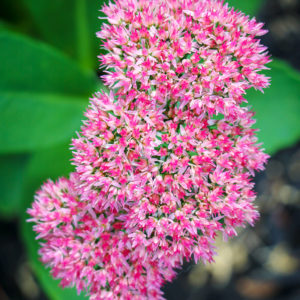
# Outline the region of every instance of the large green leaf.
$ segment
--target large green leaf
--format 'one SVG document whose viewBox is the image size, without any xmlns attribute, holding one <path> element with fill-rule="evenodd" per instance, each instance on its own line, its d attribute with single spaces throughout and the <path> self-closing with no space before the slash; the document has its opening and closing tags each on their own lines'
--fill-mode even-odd
<svg viewBox="0 0 300 300">
<path fill-rule="evenodd" d="M 236 9 L 241 11 L 246 14 L 253 16 L 253 15 L 257 14 L 264 1 L 265 0 L 226 0 L 224 1 L 229 3 L 228 4 Z"/>
<path fill-rule="evenodd" d="M 1 77 L 0 84 L 0 92 L 5 91 L 40 92 L 70 94 L 78 96 L 81 95 L 89 95 L 93 90 L 96 82 L 96 78 L 94 74 L 90 72 L 84 71 L 73 61 L 54 49 L 46 45 L 7 31 L 0 31 L 0 55 L 1 59 L 0 70 Z"/>
<path fill-rule="evenodd" d="M 26 167 L 29 155 L 19 154 L 21 155 L 1 155 L 0 158 L 0 214 L 2 218 L 9 218 L 13 216 L 17 215 L 20 210 L 22 197 L 22 191 L 24 180 L 24 174 Z"/>
<path fill-rule="evenodd" d="M 71 56 L 79 61 L 81 65 L 87 68 L 95 68 L 98 64 L 96 56 L 99 54 L 99 41 L 96 37 L 96 33 L 100 28 L 101 22 L 98 17 L 100 13 L 99 10 L 104 2 L 103 0 L 50 0 L 24 0 L 24 4 L 27 6 L 44 41 L 50 43 L 54 46 L 59 48 Z"/>
<path fill-rule="evenodd" d="M 8 32 L 0 32 L 0 55 L 1 59 L 0 70 L 1 75 L 0 86 L 0 153 L 30 151 L 56 144 L 72 136 L 79 127 L 83 114 L 84 109 L 88 101 L 88 97 L 95 89 L 97 82 L 96 77 L 91 73 L 83 70 L 71 60 L 50 47 L 15 34 Z"/>
<path fill-rule="evenodd" d="M 6 22 L 0 19 L 0 31 L 4 31 L 11 30 L 11 28 L 12 26 Z"/>
<path fill-rule="evenodd" d="M 60 144 L 41 151 L 38 151 L 33 153 L 29 162 L 26 174 L 25 190 L 28 194 L 28 188 L 32 193 L 43 182 L 49 178 L 53 179 L 53 180 L 58 178 L 61 176 L 68 176 L 69 174 L 74 168 L 71 163 L 72 153 L 70 149 L 70 145 L 71 141 L 67 140 Z"/>
<path fill-rule="evenodd" d="M 25 188 L 23 194 L 23 214 L 20 229 L 26 248 L 30 264 L 48 297 L 52 300 L 72 300 L 87 299 L 82 296 L 78 296 L 75 289 L 62 289 L 59 285 L 59 281 L 54 279 L 50 276 L 49 271 L 39 260 L 38 251 L 39 247 L 39 243 L 35 238 L 36 235 L 32 229 L 33 224 L 26 221 L 29 217 L 26 212 L 26 209 L 31 206 L 34 196 L 35 191 L 39 189 L 42 183 L 46 181 L 49 177 L 54 180 L 63 175 L 67 176 L 73 168 L 70 163 L 71 153 L 68 143 L 64 143 L 64 144 L 33 154 L 28 166 L 26 174 Z"/>
<path fill-rule="evenodd" d="M 300 112 L 300 75 L 285 63 L 274 59 L 274 61 L 268 65 L 272 69 L 264 73 L 271 77 L 271 87 L 265 90 L 264 94 L 258 91 L 250 90 L 247 94 L 248 103 L 253 106 L 253 109 L 256 113 L 257 122 L 254 127 L 261 129 L 258 133 L 259 141 L 262 142 L 268 153 L 273 153 L 282 148 L 287 147 L 298 141 L 300 138 L 300 124 L 299 120 Z"/>
<path fill-rule="evenodd" d="M 73 136 L 76 130 L 80 128 L 81 121 L 86 102 L 79 101 L 83 99 L 52 94 L 39 94 L 10 92 L 12 93 L 0 93 L 0 152 L 4 153 L 13 152 L 31 151 L 37 149 L 45 148 L 63 141 Z"/>
</svg>

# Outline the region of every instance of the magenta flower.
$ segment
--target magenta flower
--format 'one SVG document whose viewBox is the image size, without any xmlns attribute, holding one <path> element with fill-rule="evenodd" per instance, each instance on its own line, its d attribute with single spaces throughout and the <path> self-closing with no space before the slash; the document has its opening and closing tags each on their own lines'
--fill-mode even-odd
<svg viewBox="0 0 300 300">
<path fill-rule="evenodd" d="M 161 266 L 154 260 L 145 260 L 139 251 L 134 250 L 128 233 L 123 228 L 122 222 L 118 221 L 119 214 L 106 214 L 102 209 L 92 208 L 88 202 L 81 201 L 75 186 L 78 180 L 77 174 L 70 174 L 70 180 L 62 178 L 57 183 L 47 182 L 37 194 L 36 199 L 28 213 L 33 216 L 33 221 L 37 223 L 34 228 L 40 238 L 46 241 L 42 246 L 39 252 L 43 263 L 51 267 L 51 272 L 54 277 L 61 280 L 61 286 L 76 286 L 78 292 L 88 291 L 91 299 L 147 299 L 162 299 L 160 288 L 165 279 L 171 279 L 175 272 L 170 268 Z"/>
<path fill-rule="evenodd" d="M 103 79 L 111 90 L 109 94 L 98 93 L 93 97 L 80 133 L 72 142 L 75 170 L 69 179 L 46 183 L 36 197 L 32 209 L 27 210 L 35 223 L 34 229 L 44 242 L 40 251 L 43 262 L 51 267 L 53 276 L 60 279 L 63 286 L 76 285 L 78 291 L 86 290 L 91 299 L 163 299 L 160 289 L 164 282 L 172 279 L 183 260 L 212 261 L 214 254 L 214 239 L 219 232 L 226 238 L 236 234 L 236 228 L 248 224 L 253 225 L 259 214 L 253 204 L 255 196 L 251 179 L 255 172 L 263 169 L 268 156 L 262 152 L 255 136 L 253 113 L 243 104 L 246 90 L 252 87 L 261 90 L 269 85 L 268 78 L 259 73 L 269 61 L 265 48 L 256 37 L 265 33 L 260 23 L 228 8 L 222 1 L 206 0 L 120 0 L 103 8 L 110 24 L 104 26 L 98 34 L 109 53 L 100 56 L 101 63 L 109 69 Z"/>
</svg>

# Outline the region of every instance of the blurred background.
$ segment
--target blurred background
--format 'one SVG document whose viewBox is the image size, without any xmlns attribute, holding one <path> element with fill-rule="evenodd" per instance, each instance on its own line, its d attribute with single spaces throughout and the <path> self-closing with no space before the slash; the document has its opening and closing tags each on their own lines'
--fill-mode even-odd
<svg viewBox="0 0 300 300">
<path fill-rule="evenodd" d="M 37 253 L 38 246 L 31 225 L 26 222 L 26 210 L 33 200 L 33 195 L 42 183 L 49 178 L 55 179 L 72 171 L 70 163 L 71 153 L 69 149 L 70 140 L 79 127 L 90 95 L 103 87 L 100 81 L 97 56 L 101 51 L 99 42 L 94 35 L 101 25 L 99 10 L 104 1 L 96 0 L 1 0 L 0 5 L 0 219 L 0 300 L 73 300 L 84 299 L 71 289 L 62 290 L 39 261 Z M 251 90 L 246 97 L 256 113 L 257 122 L 255 127 L 260 128 L 259 138 L 268 153 L 272 155 L 265 171 L 256 176 L 257 204 L 260 208 L 261 218 L 254 228 L 241 229 L 239 236 L 227 243 L 218 240 L 218 255 L 215 263 L 208 265 L 186 263 L 174 281 L 164 287 L 165 297 L 170 300 L 232 300 L 253 299 L 300 300 L 300 80 L 300 0 L 229 0 L 229 4 L 262 21 L 270 32 L 261 40 L 269 48 L 273 58 L 268 75 L 272 77 L 272 85 L 263 95 Z"/>
</svg>

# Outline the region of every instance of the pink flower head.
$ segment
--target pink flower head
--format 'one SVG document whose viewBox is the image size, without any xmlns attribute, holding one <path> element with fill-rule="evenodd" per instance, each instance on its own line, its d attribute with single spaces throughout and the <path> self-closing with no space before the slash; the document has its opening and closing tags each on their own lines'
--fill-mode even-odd
<svg viewBox="0 0 300 300">
<path fill-rule="evenodd" d="M 34 229 L 45 242 L 40 251 L 42 260 L 51 267 L 53 276 L 60 279 L 63 286 L 75 285 L 79 291 L 87 290 L 91 299 L 162 299 L 160 288 L 166 280 L 171 280 L 183 260 L 212 261 L 214 254 L 214 239 L 219 232 L 225 237 L 236 235 L 236 228 L 254 223 L 259 216 L 253 203 L 255 196 L 251 179 L 255 172 L 263 169 L 268 156 L 262 152 L 255 136 L 253 113 L 243 103 L 246 90 L 252 87 L 262 89 L 268 86 L 268 78 L 259 73 L 270 59 L 256 37 L 265 33 L 261 25 L 216 0 L 120 0 L 103 8 L 109 21 L 98 34 L 109 53 L 100 57 L 102 64 L 109 69 L 103 80 L 112 90 L 108 93 L 97 93 L 91 100 L 81 132 L 72 142 L 74 173 L 67 179 L 46 183 L 38 194 L 29 213 L 36 224 Z"/>
<path fill-rule="evenodd" d="M 139 247 L 134 247 L 128 234 L 124 229 L 122 222 L 118 221 L 119 214 L 106 214 L 100 209 L 94 208 L 87 202 L 81 200 L 75 186 L 78 179 L 76 174 L 70 174 L 70 180 L 62 178 L 55 183 L 48 181 L 37 194 L 33 207 L 27 211 L 32 217 L 31 221 L 35 222 L 34 230 L 38 233 L 37 238 L 41 238 L 46 241 L 42 246 L 39 252 L 44 263 L 51 268 L 51 272 L 54 277 L 61 280 L 61 286 L 76 286 L 78 292 L 89 291 L 91 300 L 106 300 L 119 298 L 128 300 L 135 299 L 162 299 L 160 288 L 165 279 L 173 277 L 174 271 L 170 268 L 165 267 L 153 260 L 145 260 Z"/>
<path fill-rule="evenodd" d="M 105 24 L 98 35 L 103 41 L 108 53 L 100 56 L 101 63 L 110 70 L 103 78 L 107 85 L 118 90 L 118 94 L 126 98 L 135 91 L 133 107 L 144 106 L 146 100 L 165 107 L 171 108 L 176 105 L 182 110 L 189 110 L 194 114 L 206 113 L 210 116 L 220 113 L 227 115 L 235 113 L 234 108 L 244 101 L 245 91 L 250 88 L 262 89 L 269 85 L 268 78 L 259 73 L 269 61 L 265 48 L 256 37 L 265 34 L 266 30 L 262 29 L 263 24 L 251 19 L 240 12 L 236 12 L 221 1 L 213 0 L 172 0 L 138 1 L 120 0 L 115 3 L 105 6 L 102 10 L 108 17 L 109 24 Z"/>
</svg>

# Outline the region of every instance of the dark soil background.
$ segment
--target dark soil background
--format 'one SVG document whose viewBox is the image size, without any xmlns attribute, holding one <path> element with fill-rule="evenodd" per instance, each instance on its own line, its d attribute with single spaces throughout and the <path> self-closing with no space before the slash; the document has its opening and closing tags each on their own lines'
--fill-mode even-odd
<svg viewBox="0 0 300 300">
<path fill-rule="evenodd" d="M 168 300 L 230 300 L 255 299 L 288 300 L 300 300 L 300 142 L 290 148 L 282 150 L 271 158 L 265 171 L 256 177 L 256 190 L 258 194 L 257 204 L 260 206 L 261 218 L 255 228 L 248 228 L 242 231 L 239 237 L 227 244 L 221 243 L 218 249 L 219 254 L 215 264 L 208 266 L 187 264 L 180 270 L 176 280 L 164 287 L 165 295 Z M 18 220 L 6 222 L 1 219 L 0 224 L 0 300 L 47 300 L 30 268 L 18 231 Z M 300 0 L 267 0 L 263 6 L 257 19 L 265 23 L 269 33 L 262 39 L 264 44 L 269 47 L 271 54 L 287 61 L 300 71 Z"/>
</svg>

